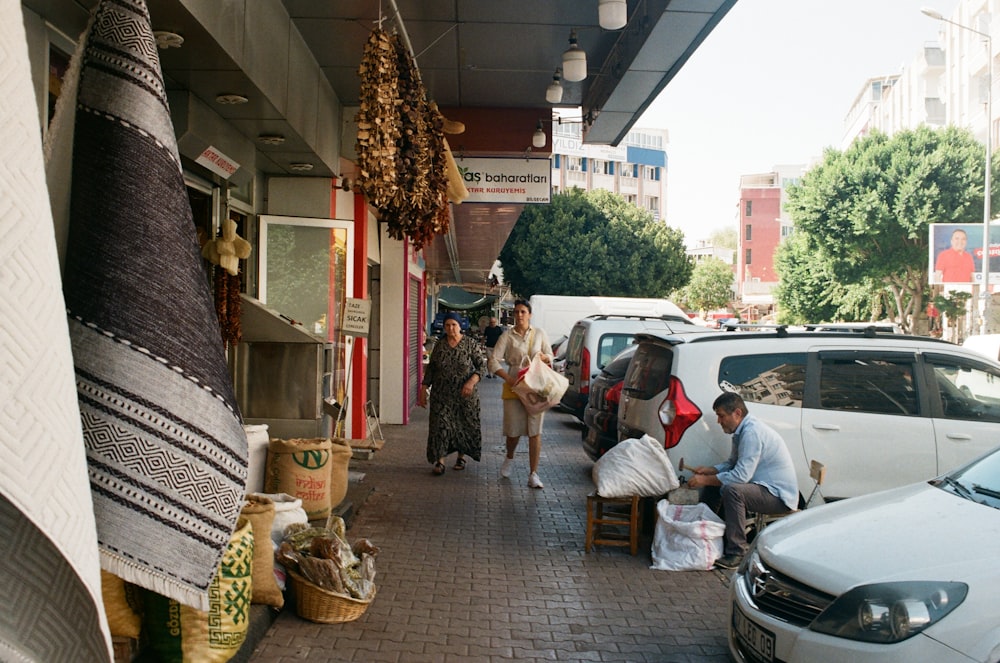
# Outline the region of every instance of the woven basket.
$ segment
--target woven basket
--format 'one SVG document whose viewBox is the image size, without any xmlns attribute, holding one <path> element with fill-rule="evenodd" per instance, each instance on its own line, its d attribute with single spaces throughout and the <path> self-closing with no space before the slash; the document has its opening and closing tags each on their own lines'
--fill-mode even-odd
<svg viewBox="0 0 1000 663">
<path fill-rule="evenodd" d="M 297 616 L 310 621 L 321 623 L 342 623 L 352 621 L 362 616 L 375 597 L 376 590 L 374 588 L 371 596 L 367 601 L 344 596 L 317 586 L 289 568 L 288 575 L 291 580 L 295 596 Z"/>
</svg>

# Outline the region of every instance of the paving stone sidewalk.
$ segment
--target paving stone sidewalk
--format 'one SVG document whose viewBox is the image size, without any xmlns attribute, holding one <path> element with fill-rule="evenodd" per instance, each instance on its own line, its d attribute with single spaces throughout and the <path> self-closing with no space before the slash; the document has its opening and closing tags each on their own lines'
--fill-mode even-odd
<svg viewBox="0 0 1000 663">
<path fill-rule="evenodd" d="M 299 619 L 290 604 L 280 613 L 251 656 L 252 663 L 330 662 L 353 661 L 399 663 L 442 662 L 585 661 L 645 663 L 726 662 L 727 579 L 720 572 L 669 572 L 652 570 L 648 535 L 635 558 L 623 547 L 601 547 L 584 554 L 585 497 L 593 488 L 591 462 L 580 447 L 581 426 L 573 416 L 555 410 L 546 415 L 540 473 L 545 489 L 527 488 L 527 441 L 522 440 L 511 479 L 498 475 L 502 459 L 500 379 L 481 382 L 483 449 L 481 462 L 470 461 L 464 472 L 449 470 L 442 476 L 433 476 L 425 454 L 427 411 L 417 408 L 408 425 L 382 425 L 386 446 L 369 461 L 352 461 L 351 469 L 362 472 L 371 491 L 350 522 L 349 539 L 366 537 L 382 549 L 377 559 L 377 596 L 365 614 L 353 623 L 325 625 Z"/>
</svg>

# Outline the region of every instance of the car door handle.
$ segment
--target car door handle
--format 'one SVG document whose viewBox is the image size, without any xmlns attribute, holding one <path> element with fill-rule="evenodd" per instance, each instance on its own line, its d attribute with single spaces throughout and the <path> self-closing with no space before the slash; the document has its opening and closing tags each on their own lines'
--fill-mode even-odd
<svg viewBox="0 0 1000 663">
<path fill-rule="evenodd" d="M 839 431 L 841 426 L 832 424 L 813 424 L 812 427 L 817 430 Z"/>
<path fill-rule="evenodd" d="M 949 440 L 964 441 L 972 441 L 972 436 L 967 434 L 949 433 L 945 435 Z"/>
</svg>

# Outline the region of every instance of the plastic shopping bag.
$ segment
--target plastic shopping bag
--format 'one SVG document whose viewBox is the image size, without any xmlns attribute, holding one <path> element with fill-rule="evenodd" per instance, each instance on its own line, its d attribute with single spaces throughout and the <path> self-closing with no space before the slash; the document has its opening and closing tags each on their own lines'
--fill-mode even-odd
<svg viewBox="0 0 1000 663">
<path fill-rule="evenodd" d="M 722 553 L 723 545 L 722 540 L 725 530 L 725 523 L 704 503 L 693 505 L 674 505 L 664 499 L 657 503 L 657 517 L 652 548 L 652 569 L 680 571 L 689 570 L 710 570 Z"/>
<path fill-rule="evenodd" d="M 519 378 L 512 389 L 517 394 L 528 413 L 535 414 L 549 409 L 559 403 L 568 386 L 568 381 L 565 377 L 554 370 L 541 359 L 541 354 L 536 354 L 526 369 L 522 370 L 519 374 Z"/>
</svg>

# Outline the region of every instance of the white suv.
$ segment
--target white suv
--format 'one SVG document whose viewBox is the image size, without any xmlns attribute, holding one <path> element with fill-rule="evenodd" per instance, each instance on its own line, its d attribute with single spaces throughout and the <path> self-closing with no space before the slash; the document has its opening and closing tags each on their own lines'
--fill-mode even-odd
<svg viewBox="0 0 1000 663">
<path fill-rule="evenodd" d="M 575 323 L 566 342 L 566 351 L 563 371 L 570 383 L 561 401 L 561 406 L 582 421 L 588 400 L 591 380 L 617 355 L 632 343 L 637 333 L 693 333 L 709 331 L 705 328 L 694 324 L 687 317 L 679 315 L 654 316 L 615 314 L 595 314 L 580 320 Z"/>
<path fill-rule="evenodd" d="M 645 432 L 663 442 L 673 462 L 692 466 L 715 464 L 730 456 L 731 439 L 718 425 L 710 404 L 724 389 L 740 392 L 752 413 L 779 431 L 793 457 L 801 489 L 810 486 L 809 465 L 814 459 L 828 468 L 821 492 L 827 500 L 845 498 L 935 477 L 1000 445 L 1000 364 L 956 345 L 931 338 L 879 333 L 791 332 L 782 328 L 744 333 L 722 332 L 694 335 L 642 335 L 624 380 L 619 412 L 619 439 L 638 437 Z"/>
</svg>

